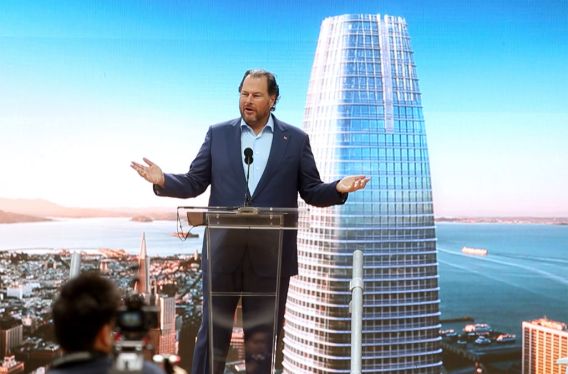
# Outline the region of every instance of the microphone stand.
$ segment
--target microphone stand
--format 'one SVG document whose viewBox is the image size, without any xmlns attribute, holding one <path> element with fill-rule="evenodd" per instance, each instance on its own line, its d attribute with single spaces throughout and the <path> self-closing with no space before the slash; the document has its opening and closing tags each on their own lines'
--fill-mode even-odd
<svg viewBox="0 0 568 374">
<path fill-rule="evenodd" d="M 249 183 L 250 165 L 252 164 L 253 160 L 253 150 L 249 147 L 247 147 L 244 151 L 244 161 L 246 165 L 247 163 L 246 184 L 246 190 L 245 194 L 244 207 L 248 207 L 250 206 L 252 197 L 251 196 L 248 183 Z"/>
<path fill-rule="evenodd" d="M 247 184 L 246 188 L 244 206 L 246 207 L 250 206 L 251 200 L 251 196 L 248 184 L 249 180 L 250 163 L 247 163 L 247 171 L 246 180 Z"/>
</svg>

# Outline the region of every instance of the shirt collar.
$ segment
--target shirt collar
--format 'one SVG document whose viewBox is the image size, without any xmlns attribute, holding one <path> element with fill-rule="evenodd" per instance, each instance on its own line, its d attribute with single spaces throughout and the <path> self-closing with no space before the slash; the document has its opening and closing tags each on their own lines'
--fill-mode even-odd
<svg viewBox="0 0 568 374">
<path fill-rule="evenodd" d="M 269 128 L 272 133 L 274 132 L 274 123 L 272 115 L 269 115 L 269 117 L 268 121 L 262 131 L 265 131 L 266 128 Z M 242 117 L 240 123 L 241 129 L 242 129 L 246 127 L 247 128 L 252 132 L 254 133 L 253 129 L 245 122 L 243 118 Z"/>
</svg>

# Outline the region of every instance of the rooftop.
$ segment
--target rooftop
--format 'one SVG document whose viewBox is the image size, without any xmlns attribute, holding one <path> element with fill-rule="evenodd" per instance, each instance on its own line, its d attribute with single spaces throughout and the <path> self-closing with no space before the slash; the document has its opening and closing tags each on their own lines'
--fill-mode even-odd
<svg viewBox="0 0 568 374">
<path fill-rule="evenodd" d="M 565 323 L 551 320 L 546 317 L 542 317 L 544 318 L 537 319 L 529 322 L 529 323 L 540 326 L 556 330 L 563 331 L 568 331 L 568 325 Z"/>
</svg>

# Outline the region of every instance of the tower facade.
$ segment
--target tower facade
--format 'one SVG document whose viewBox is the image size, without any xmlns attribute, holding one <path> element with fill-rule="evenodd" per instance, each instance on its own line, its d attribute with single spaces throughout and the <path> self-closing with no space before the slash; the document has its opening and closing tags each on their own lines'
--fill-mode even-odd
<svg viewBox="0 0 568 374">
<path fill-rule="evenodd" d="M 531 321 L 523 321 L 522 326 L 523 341 L 522 342 L 522 374 L 564 374 L 565 368 L 557 363 L 558 359 L 568 357 L 568 327 L 566 323 L 549 320 L 546 317 Z"/>
<path fill-rule="evenodd" d="M 286 311 L 283 366 L 286 373 L 350 373 L 351 329 L 349 306 L 353 251 L 360 248 L 364 254 L 364 299 L 362 369 L 364 373 L 441 373 L 439 293 L 435 235 L 429 165 L 420 92 L 406 23 L 403 18 L 384 15 L 344 15 L 325 19 L 322 24 L 309 84 L 303 126 L 310 136 L 312 148 L 323 180 L 336 180 L 346 175 L 365 175 L 372 178 L 366 188 L 350 195 L 346 205 L 326 208 L 310 208 L 309 214 L 300 219 L 298 236 L 299 275 L 291 280 Z"/>
</svg>

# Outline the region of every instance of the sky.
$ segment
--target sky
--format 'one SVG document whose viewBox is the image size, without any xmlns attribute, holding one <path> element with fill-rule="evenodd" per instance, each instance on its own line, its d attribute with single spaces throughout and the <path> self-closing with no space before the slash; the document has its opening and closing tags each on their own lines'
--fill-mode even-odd
<svg viewBox="0 0 568 374">
<path fill-rule="evenodd" d="M 274 115 L 301 128 L 311 67 L 323 18 L 348 13 L 376 13 L 402 16 L 407 20 L 420 87 L 428 141 L 436 216 L 568 216 L 568 68 L 568 2 L 564 0 L 377 1 L 351 0 L 230 1 L 212 0 L 208 1 L 3 0 L 0 4 L 0 198 L 46 199 L 65 206 L 94 207 L 139 207 L 207 204 L 205 199 L 184 200 L 157 198 L 150 188 L 128 165 L 147 156 L 168 172 L 186 172 L 204 138 L 209 125 L 239 116 L 237 86 L 245 69 L 260 66 L 276 73 L 282 96 Z"/>
</svg>

